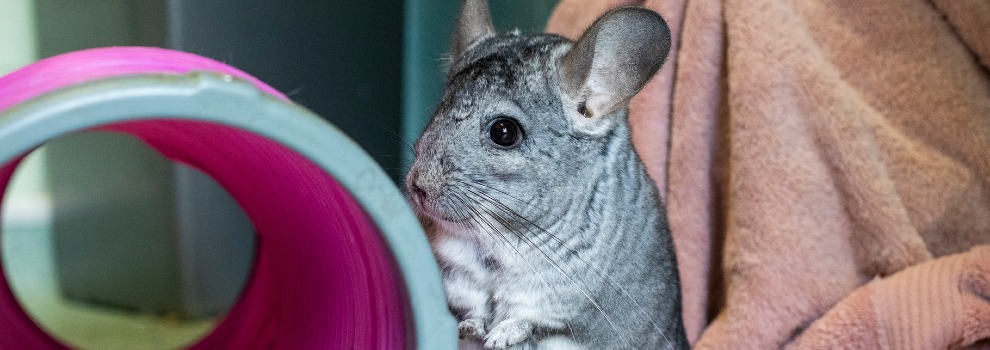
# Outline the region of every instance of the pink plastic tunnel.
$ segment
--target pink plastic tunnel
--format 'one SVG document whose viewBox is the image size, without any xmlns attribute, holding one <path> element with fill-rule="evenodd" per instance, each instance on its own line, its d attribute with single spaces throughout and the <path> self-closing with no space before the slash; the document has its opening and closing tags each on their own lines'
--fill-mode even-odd
<svg viewBox="0 0 990 350">
<path fill-rule="evenodd" d="M 252 220 L 258 232 L 258 247 L 252 274 L 238 302 L 213 332 L 191 347 L 198 349 L 453 349 L 456 342 L 453 322 L 444 305 L 438 274 L 423 233 L 396 189 L 369 157 L 339 131 L 302 108 L 289 103 L 282 94 L 235 68 L 195 55 L 162 49 L 129 47 L 86 50 L 47 59 L 0 78 L 0 187 L 4 189 L 22 156 L 46 142 L 69 133 L 102 130 L 134 135 L 173 161 L 186 163 L 207 173 L 230 192 Z M 67 348 L 36 325 L 18 303 L 6 282 L 0 284 L 0 349 L 58 349 Z"/>
</svg>

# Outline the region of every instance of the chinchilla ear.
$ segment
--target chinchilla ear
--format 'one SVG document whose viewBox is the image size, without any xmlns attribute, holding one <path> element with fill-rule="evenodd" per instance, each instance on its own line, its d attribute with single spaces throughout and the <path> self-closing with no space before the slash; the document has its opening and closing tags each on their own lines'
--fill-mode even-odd
<svg viewBox="0 0 990 350">
<path fill-rule="evenodd" d="M 472 43 L 484 37 L 495 34 L 494 26 L 491 17 L 487 0 L 465 0 L 460 15 L 455 32 L 454 41 L 451 54 L 453 58 L 459 57 Z"/>
<path fill-rule="evenodd" d="M 669 53 L 671 42 L 670 32 L 666 23 L 658 13 L 642 8 L 627 7 L 614 10 L 601 17 L 593 24 L 564 56 L 560 73 L 563 91 L 573 104 L 568 114 L 576 118 L 578 129 L 593 133 L 607 129 L 611 123 L 602 119 L 623 107 L 652 77 L 659 69 Z"/>
</svg>

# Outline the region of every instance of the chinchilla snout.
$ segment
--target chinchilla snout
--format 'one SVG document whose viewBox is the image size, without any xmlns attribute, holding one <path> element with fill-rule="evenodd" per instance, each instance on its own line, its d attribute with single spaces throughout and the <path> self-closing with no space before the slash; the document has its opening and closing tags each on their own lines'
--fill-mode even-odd
<svg viewBox="0 0 990 350">
<path fill-rule="evenodd" d="M 410 169 L 405 182 L 407 189 L 408 194 L 415 204 L 419 205 L 426 198 L 427 194 L 423 188 L 424 186 L 422 183 L 423 181 L 419 175 L 419 171 L 416 168 Z"/>
<path fill-rule="evenodd" d="M 418 160 L 410 170 L 407 176 L 406 183 L 408 192 L 417 205 L 422 206 L 424 201 L 435 199 L 436 195 L 439 191 L 439 187 L 440 180 L 436 170 L 421 167 Z"/>
<path fill-rule="evenodd" d="M 441 219 L 449 221 L 455 221 L 459 219 L 449 194 L 450 188 L 451 164 L 449 156 L 442 157 L 426 155 L 417 157 L 406 178 L 406 185 L 408 194 L 416 209 L 436 219 Z"/>
</svg>

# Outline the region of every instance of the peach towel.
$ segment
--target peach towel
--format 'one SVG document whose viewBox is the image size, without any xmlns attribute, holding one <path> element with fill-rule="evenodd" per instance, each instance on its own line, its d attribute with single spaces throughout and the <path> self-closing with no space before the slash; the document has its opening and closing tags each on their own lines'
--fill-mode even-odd
<svg viewBox="0 0 990 350">
<path fill-rule="evenodd" d="M 990 295 L 982 281 L 990 280 L 985 244 L 990 243 L 990 4 L 984 0 L 812 1 L 686 0 L 562 0 L 551 17 L 547 30 L 574 38 L 606 9 L 628 5 L 648 6 L 665 16 L 674 34 L 674 51 L 657 77 L 630 103 L 634 142 L 666 199 L 677 251 L 684 298 L 684 319 L 689 338 L 697 348 L 939 348 L 967 346 L 990 335 Z"/>
</svg>

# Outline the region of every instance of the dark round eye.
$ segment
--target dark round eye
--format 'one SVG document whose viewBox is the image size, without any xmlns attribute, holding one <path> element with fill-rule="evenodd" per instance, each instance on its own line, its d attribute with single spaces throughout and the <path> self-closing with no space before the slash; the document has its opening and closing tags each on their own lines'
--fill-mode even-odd
<svg viewBox="0 0 990 350">
<path fill-rule="evenodd" d="M 503 147 L 511 147 L 519 144 L 523 137 L 523 132 L 521 126 L 514 119 L 506 117 L 500 117 L 490 124 L 488 137 L 491 141 L 496 144 Z"/>
</svg>

